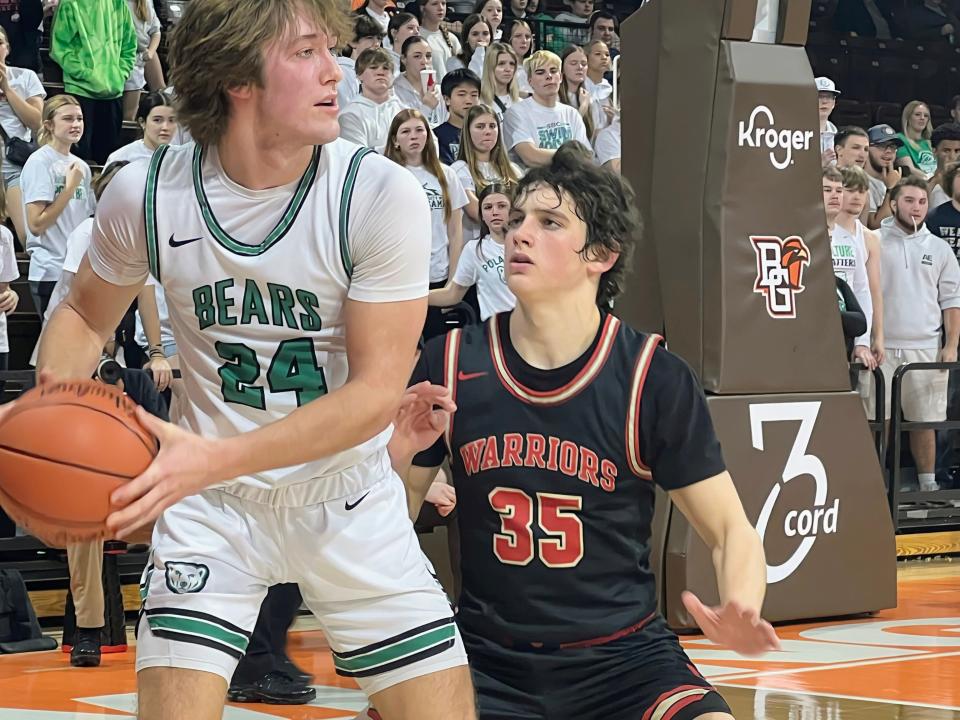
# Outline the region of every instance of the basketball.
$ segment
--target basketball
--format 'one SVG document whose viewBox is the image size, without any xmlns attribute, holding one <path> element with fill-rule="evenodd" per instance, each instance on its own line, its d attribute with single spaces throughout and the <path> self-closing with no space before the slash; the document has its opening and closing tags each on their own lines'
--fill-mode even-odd
<svg viewBox="0 0 960 720">
<path fill-rule="evenodd" d="M 117 487 L 136 477 L 148 467 L 158 450 L 157 440 L 137 421 L 134 402 L 114 387 L 91 381 L 44 384 L 25 393 L 12 411 L 0 421 L 0 504 L 17 523 L 54 545 L 106 536 L 105 520 L 111 510 L 110 495 Z"/>
</svg>

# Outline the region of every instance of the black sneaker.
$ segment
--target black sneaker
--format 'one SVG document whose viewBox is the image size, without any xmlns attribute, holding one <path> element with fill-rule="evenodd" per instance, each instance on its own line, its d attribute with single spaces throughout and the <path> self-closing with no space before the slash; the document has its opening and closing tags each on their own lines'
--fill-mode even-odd
<svg viewBox="0 0 960 720">
<path fill-rule="evenodd" d="M 100 665 L 101 657 L 101 628 L 77 628 L 75 633 L 74 644 L 71 651 L 70 658 L 71 665 L 75 667 L 96 667 Z"/>
<path fill-rule="evenodd" d="M 306 685 L 310 684 L 314 679 L 313 675 L 307 673 L 297 666 L 288 656 L 284 655 L 279 664 L 278 671 L 282 672 L 290 677 L 295 681 Z"/>
<path fill-rule="evenodd" d="M 316 690 L 294 679 L 282 672 L 272 671 L 251 684 L 238 685 L 231 685 L 228 690 L 227 699 L 232 702 L 244 703 L 257 702 L 282 705 L 294 705 L 307 704 L 316 698 Z"/>
</svg>

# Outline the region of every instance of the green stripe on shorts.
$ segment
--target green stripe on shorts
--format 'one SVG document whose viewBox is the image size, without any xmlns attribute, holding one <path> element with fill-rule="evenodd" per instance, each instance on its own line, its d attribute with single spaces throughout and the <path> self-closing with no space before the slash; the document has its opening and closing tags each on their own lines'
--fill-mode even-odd
<svg viewBox="0 0 960 720">
<path fill-rule="evenodd" d="M 220 643 L 231 646 L 244 653 L 249 642 L 246 636 L 226 629 L 213 623 L 194 618 L 171 615 L 158 615 L 154 614 L 147 617 L 151 630 L 167 630 L 205 637 Z"/>
<path fill-rule="evenodd" d="M 455 625 L 451 624 L 438 628 L 407 638 L 365 654 L 348 658 L 343 658 L 334 653 L 334 663 L 337 671 L 354 673 L 372 670 L 379 666 L 392 663 L 406 656 L 416 654 L 435 646 L 448 643 L 455 638 Z"/>
</svg>

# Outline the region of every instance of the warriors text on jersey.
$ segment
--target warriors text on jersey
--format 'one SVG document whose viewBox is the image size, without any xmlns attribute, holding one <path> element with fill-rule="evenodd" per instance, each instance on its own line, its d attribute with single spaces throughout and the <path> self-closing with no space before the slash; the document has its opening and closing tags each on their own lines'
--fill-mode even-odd
<svg viewBox="0 0 960 720">
<path fill-rule="evenodd" d="M 660 346 L 659 337 L 635 332 L 610 315 L 604 315 L 593 345 L 576 361 L 559 369 L 542 371 L 525 363 L 509 341 L 509 313 L 495 316 L 489 322 L 431 340 L 422 356 L 413 380 L 427 379 L 451 388 L 457 409 L 444 440 L 415 458 L 416 466 L 438 466 L 449 451 L 456 489 L 463 584 L 458 616 L 462 629 L 501 642 L 566 644 L 613 636 L 642 624 L 656 612 L 656 590 L 648 559 L 655 483 L 670 491 L 724 472 L 723 460 L 699 382 L 689 366 Z"/>
<path fill-rule="evenodd" d="M 149 269 L 163 287 L 178 348 L 188 402 L 177 404 L 176 422 L 204 436 L 223 437 L 254 430 L 343 385 L 348 377 L 344 310 L 347 299 L 373 303 L 407 300 L 426 296 L 430 238 L 421 231 L 430 226 L 429 211 L 420 186 L 403 168 L 349 142 L 338 140 L 317 148 L 301 178 L 290 185 L 255 192 L 236 184 L 223 172 L 215 147 L 169 146 L 159 149 L 150 161 L 139 161 L 122 170 L 105 194 L 97 216 L 89 260 L 95 272 L 108 281 L 124 286 L 140 281 Z M 229 491 L 250 499 L 282 505 L 304 505 L 353 494 L 382 475 L 388 431 L 354 448 L 301 466 L 278 469 L 239 479 Z"/>
</svg>

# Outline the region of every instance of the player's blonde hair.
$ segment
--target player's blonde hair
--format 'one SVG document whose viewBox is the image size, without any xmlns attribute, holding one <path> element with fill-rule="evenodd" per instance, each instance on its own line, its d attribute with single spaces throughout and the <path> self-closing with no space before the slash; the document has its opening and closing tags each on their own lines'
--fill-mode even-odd
<svg viewBox="0 0 960 720">
<path fill-rule="evenodd" d="M 37 143 L 42 146 L 50 143 L 53 138 L 53 132 L 54 118 L 57 111 L 66 106 L 73 106 L 80 107 L 79 101 L 71 95 L 65 94 L 60 94 L 52 96 L 46 100 L 43 105 L 41 126 L 36 139 Z"/>
<path fill-rule="evenodd" d="M 230 115 L 229 89 L 251 84 L 263 85 L 264 52 L 271 45 L 296 32 L 298 18 L 301 14 L 324 30 L 331 40 L 347 42 L 353 35 L 353 25 L 344 2 L 329 0 L 192 0 L 172 34 L 169 54 L 170 78 L 176 94 L 178 118 L 198 144 L 205 146 L 216 142 L 225 131 Z"/>
</svg>

